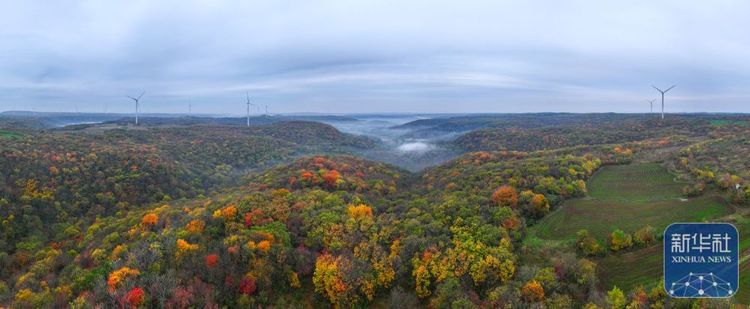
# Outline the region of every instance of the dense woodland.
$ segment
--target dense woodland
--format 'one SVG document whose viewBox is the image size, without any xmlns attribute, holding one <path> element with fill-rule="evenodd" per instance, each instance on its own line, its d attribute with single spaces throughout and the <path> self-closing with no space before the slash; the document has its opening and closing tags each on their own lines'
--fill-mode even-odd
<svg viewBox="0 0 750 309">
<path fill-rule="evenodd" d="M 646 116 L 542 114 L 538 115 L 461 117 L 419 121 L 401 127 L 419 128 L 408 134 L 425 135 L 430 130 L 468 132 L 445 144 L 465 153 L 443 164 L 415 173 L 388 164 L 361 159 L 358 154 L 380 146 L 375 140 L 345 134 L 325 124 L 299 121 L 270 123 L 249 128 L 223 124 L 155 125 L 140 127 L 83 126 L 59 130 L 18 127 L 6 120 L 0 136 L 0 305 L 22 308 L 55 307 L 162 307 L 171 308 L 266 307 L 521 308 L 696 308 L 729 307 L 730 301 L 714 302 L 668 299 L 662 286 L 643 286 L 630 291 L 602 286 L 597 263 L 605 256 L 654 244 L 660 236 L 648 227 L 631 234 L 615 230 L 605 244 L 582 230 L 574 242 L 529 247 L 526 230 L 568 200 L 586 196 L 586 181 L 603 166 L 656 160 L 686 182 L 686 197 L 717 190 L 740 212 L 750 205 L 748 120 L 737 116 L 683 116 L 663 122 Z"/>
</svg>

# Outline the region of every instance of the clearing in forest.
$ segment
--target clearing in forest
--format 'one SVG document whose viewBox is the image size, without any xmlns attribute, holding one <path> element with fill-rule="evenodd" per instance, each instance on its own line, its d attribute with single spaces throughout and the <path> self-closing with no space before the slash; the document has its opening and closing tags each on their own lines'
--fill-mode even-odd
<svg viewBox="0 0 750 309">
<path fill-rule="evenodd" d="M 604 166 L 587 182 L 588 192 L 586 197 L 567 201 L 559 209 L 542 220 L 532 228 L 537 237 L 550 240 L 575 240 L 577 230 L 586 229 L 602 241 L 616 228 L 631 233 L 644 226 L 652 225 L 659 234 L 665 227 L 674 222 L 704 221 L 720 217 L 732 212 L 732 208 L 720 196 L 710 194 L 686 200 L 682 199 L 681 189 L 685 184 L 674 181 L 672 175 L 663 167 L 656 163 Z"/>
</svg>

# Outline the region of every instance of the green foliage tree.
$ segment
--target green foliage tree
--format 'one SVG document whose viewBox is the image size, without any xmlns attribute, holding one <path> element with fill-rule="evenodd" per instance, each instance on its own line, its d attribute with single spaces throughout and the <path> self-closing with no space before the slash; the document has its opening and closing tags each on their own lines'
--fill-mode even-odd
<svg viewBox="0 0 750 309">
<path fill-rule="evenodd" d="M 625 295 L 622 290 L 621 290 L 615 286 L 612 290 L 608 291 L 606 299 L 608 308 L 615 309 L 624 309 L 627 303 L 627 299 Z"/>
</svg>

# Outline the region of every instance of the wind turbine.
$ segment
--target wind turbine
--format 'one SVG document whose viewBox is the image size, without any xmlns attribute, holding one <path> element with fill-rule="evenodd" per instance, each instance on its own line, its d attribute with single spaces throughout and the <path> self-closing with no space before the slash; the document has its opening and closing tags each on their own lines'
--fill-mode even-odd
<svg viewBox="0 0 750 309">
<path fill-rule="evenodd" d="M 661 93 L 661 110 L 662 110 L 661 114 L 661 118 L 664 119 L 664 96 L 666 92 L 667 92 L 676 86 L 677 85 L 674 85 L 670 87 L 665 90 L 662 90 L 652 85 L 652 87 Z"/>
<path fill-rule="evenodd" d="M 655 100 L 655 99 L 651 100 L 647 100 L 649 103 L 650 101 L 650 113 L 653 114 L 653 104 Z"/>
<path fill-rule="evenodd" d="M 251 105 L 255 106 L 254 104 L 250 103 L 249 92 L 246 92 L 246 96 L 247 100 L 246 105 L 247 103 L 247 115 L 246 113 L 247 121 L 247 127 L 250 127 L 250 107 Z"/>
<path fill-rule="evenodd" d="M 139 107 L 139 101 L 141 98 L 145 93 L 145 91 L 144 91 L 136 98 L 130 96 L 126 96 L 131 99 L 135 102 L 136 110 L 135 123 L 136 127 L 138 125 Z"/>
</svg>

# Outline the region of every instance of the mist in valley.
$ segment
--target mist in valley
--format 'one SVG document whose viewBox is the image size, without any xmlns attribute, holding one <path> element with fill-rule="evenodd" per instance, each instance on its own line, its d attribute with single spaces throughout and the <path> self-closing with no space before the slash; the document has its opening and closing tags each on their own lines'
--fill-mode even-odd
<svg viewBox="0 0 750 309">
<path fill-rule="evenodd" d="M 372 160 L 381 161 L 395 165 L 411 171 L 418 171 L 442 163 L 455 157 L 460 153 L 447 147 L 444 142 L 456 137 L 457 132 L 429 131 L 429 134 L 424 134 L 426 128 L 402 126 L 413 121 L 436 118 L 441 116 L 426 115 L 352 115 L 355 120 L 345 121 L 321 121 L 335 127 L 342 132 L 370 137 L 379 141 L 380 145 L 373 149 L 360 151 L 359 155 Z"/>
</svg>

